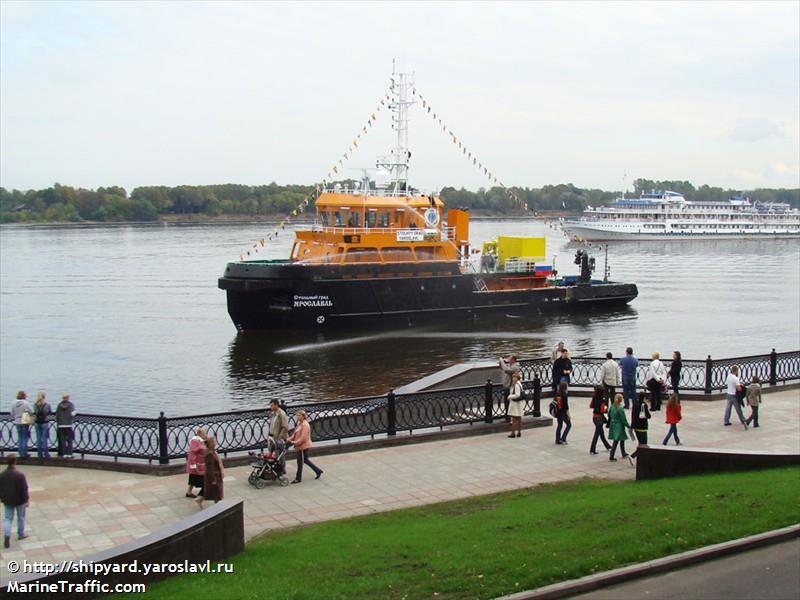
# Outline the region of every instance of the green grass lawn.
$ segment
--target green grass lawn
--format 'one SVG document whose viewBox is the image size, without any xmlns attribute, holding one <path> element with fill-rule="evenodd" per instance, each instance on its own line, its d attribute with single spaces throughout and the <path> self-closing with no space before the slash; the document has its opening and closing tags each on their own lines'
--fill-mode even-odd
<svg viewBox="0 0 800 600">
<path fill-rule="evenodd" d="M 492 598 L 777 528 L 800 522 L 800 467 L 775 470 L 634 482 L 586 480 L 539 486 L 530 489 L 312 525 L 269 533 L 249 543 L 245 551 L 233 559 L 235 574 L 181 576 L 149 587 L 148 599 L 185 597 L 242 600 L 253 598 L 294 599 L 341 599 Z"/>
</svg>

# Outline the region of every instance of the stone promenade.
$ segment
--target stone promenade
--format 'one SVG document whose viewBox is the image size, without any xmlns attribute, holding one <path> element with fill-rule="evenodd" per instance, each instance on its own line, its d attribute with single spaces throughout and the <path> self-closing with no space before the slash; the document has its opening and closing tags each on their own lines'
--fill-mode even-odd
<svg viewBox="0 0 800 600">
<path fill-rule="evenodd" d="M 612 464 L 605 453 L 590 457 L 588 449 L 593 429 L 587 398 L 572 398 L 573 427 L 567 446 L 554 446 L 554 430 L 546 428 L 527 430 L 520 439 L 508 439 L 504 433 L 319 457 L 317 464 L 326 471 L 319 481 L 306 469 L 304 483 L 283 488 L 273 484 L 260 491 L 246 483 L 250 467 L 229 468 L 226 472 L 225 497 L 244 500 L 246 539 L 268 530 L 527 487 L 542 483 L 585 477 L 632 480 L 635 470 L 624 459 Z M 69 468 L 23 466 L 30 487 L 31 503 L 28 513 L 29 539 L 19 542 L 14 534 L 10 550 L 1 549 L 0 578 L 7 580 L 6 561 L 24 559 L 51 562 L 90 554 L 147 534 L 198 510 L 194 501 L 185 498 L 186 475 L 161 477 Z M 722 427 L 723 402 L 684 401 L 679 435 L 685 446 L 800 453 L 800 390 L 787 390 L 764 395 L 760 428 L 746 431 L 739 425 Z M 659 443 L 667 431 L 663 412 L 653 414 L 650 432 L 650 444 Z M 294 472 L 294 462 L 288 464 L 290 478 Z M 635 446 L 628 441 L 629 452 Z"/>
</svg>

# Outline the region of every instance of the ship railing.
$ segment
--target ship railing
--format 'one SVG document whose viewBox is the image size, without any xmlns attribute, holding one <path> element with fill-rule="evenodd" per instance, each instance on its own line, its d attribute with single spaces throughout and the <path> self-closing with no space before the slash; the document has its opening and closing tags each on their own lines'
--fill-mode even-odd
<svg viewBox="0 0 800 600">
<path fill-rule="evenodd" d="M 504 416 L 503 391 L 501 385 L 491 380 L 480 385 L 410 393 L 390 393 L 383 395 L 327 401 L 298 403 L 286 406 L 292 430 L 297 424 L 295 416 L 300 409 L 304 409 L 312 423 L 315 441 L 337 443 L 350 439 L 371 439 L 394 436 L 400 433 L 439 429 L 453 425 L 469 425 L 481 422 L 489 423 Z M 74 454 L 82 458 L 99 457 L 115 461 L 158 463 L 162 465 L 185 458 L 189 441 L 201 426 L 217 439 L 219 452 L 227 456 L 265 448 L 270 413 L 264 408 L 248 410 L 177 417 L 168 417 L 162 412 L 158 418 L 128 417 L 77 413 L 74 425 Z M 747 385 L 755 375 L 767 386 L 800 381 L 800 350 L 779 353 L 774 350 L 767 354 L 719 359 L 683 360 L 679 386 L 680 391 L 706 395 L 725 389 L 727 375 L 734 364 L 739 367 L 741 380 Z M 550 358 L 520 360 L 524 389 L 530 392 L 525 401 L 525 415 L 540 416 L 539 400 L 551 392 L 553 381 Z M 570 388 L 587 392 L 600 382 L 601 367 L 606 358 L 577 356 L 573 358 Z M 17 451 L 18 429 L 6 411 L 0 414 L 0 454 Z M 640 359 L 636 374 L 637 390 L 645 389 L 649 359 Z M 51 452 L 56 453 L 56 426 L 51 416 L 48 443 Z M 30 439 L 28 452 L 34 453 L 36 439 Z M 668 370 L 671 360 L 663 360 Z"/>
<path fill-rule="evenodd" d="M 395 236 L 399 232 L 422 231 L 424 236 L 429 237 L 434 232 L 439 232 L 439 241 L 451 241 L 455 240 L 455 227 L 427 228 L 418 228 L 402 227 L 404 228 L 375 226 L 369 227 L 335 227 L 315 222 L 312 226 L 312 231 L 318 233 L 323 233 L 333 235 L 354 235 L 377 234 L 387 234 Z M 429 238 L 423 241 L 431 241 Z"/>
<path fill-rule="evenodd" d="M 535 258 L 531 257 L 513 257 L 505 260 L 503 264 L 503 272 L 510 273 L 530 273 L 535 272 L 537 262 Z"/>
<path fill-rule="evenodd" d="M 418 190 L 401 190 L 386 188 L 381 188 L 377 189 L 373 188 L 351 187 L 326 187 L 322 189 L 322 193 L 330 193 L 361 196 L 380 197 L 405 197 L 414 198 L 435 196 L 437 194 L 431 193 L 425 193 Z"/>
</svg>

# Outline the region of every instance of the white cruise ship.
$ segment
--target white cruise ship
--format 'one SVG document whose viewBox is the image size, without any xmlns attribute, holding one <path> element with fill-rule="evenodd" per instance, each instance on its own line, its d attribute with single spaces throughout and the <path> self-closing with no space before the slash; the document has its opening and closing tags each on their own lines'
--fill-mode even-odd
<svg viewBox="0 0 800 600">
<path fill-rule="evenodd" d="M 656 240 L 742 238 L 787 238 L 800 237 L 800 210 L 791 208 L 786 203 L 751 203 L 749 199 L 740 197 L 716 202 L 698 202 L 688 201 L 679 193 L 666 191 L 645 193 L 638 198 L 618 198 L 610 205 L 593 208 L 588 206 L 581 218 L 563 221 L 562 230 L 572 239 L 592 241 L 621 240 Z"/>
</svg>

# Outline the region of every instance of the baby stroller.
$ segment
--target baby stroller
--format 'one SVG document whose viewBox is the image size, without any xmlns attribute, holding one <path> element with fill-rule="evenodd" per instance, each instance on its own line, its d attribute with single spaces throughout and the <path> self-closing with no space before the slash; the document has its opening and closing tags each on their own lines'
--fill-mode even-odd
<svg viewBox="0 0 800 600">
<path fill-rule="evenodd" d="M 291 444 L 286 442 L 281 450 L 274 437 L 269 437 L 267 441 L 267 448 L 265 453 L 261 454 L 254 452 L 248 454 L 256 460 L 251 465 L 252 471 L 248 478 L 248 482 L 258 489 L 263 489 L 271 481 L 277 481 L 281 486 L 285 486 L 289 484 L 289 480 L 285 473 L 285 456 Z"/>
</svg>

